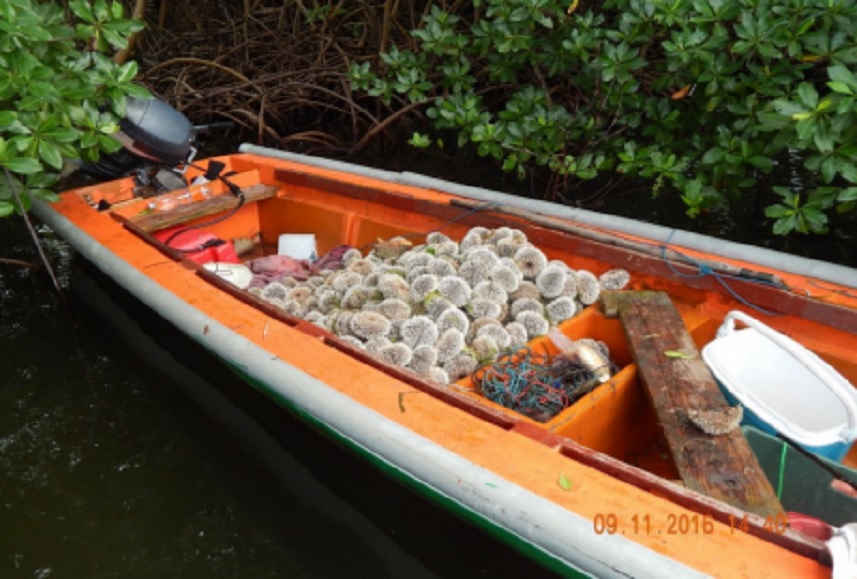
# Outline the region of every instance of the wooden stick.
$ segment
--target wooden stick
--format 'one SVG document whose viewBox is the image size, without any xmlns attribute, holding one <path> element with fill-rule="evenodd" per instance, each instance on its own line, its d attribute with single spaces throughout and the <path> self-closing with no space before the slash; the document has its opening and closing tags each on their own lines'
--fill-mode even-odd
<svg viewBox="0 0 857 579">
<path fill-rule="evenodd" d="M 5 175 L 9 188 L 12 193 L 24 221 L 42 262 L 52 282 L 54 288 L 58 296 L 63 304 L 67 304 L 66 298 L 50 263 L 45 253 L 37 234 L 27 213 L 24 208 L 16 188 L 13 182 L 12 177 L 8 169 L 4 168 Z"/>
<path fill-rule="evenodd" d="M 619 315 L 642 383 L 655 410 L 674 461 L 686 487 L 746 511 L 770 518 L 784 513 L 777 496 L 737 423 L 735 409 L 730 407 L 698 351 L 680 316 L 666 293 L 651 291 L 608 291 L 601 296 L 607 317 Z"/>
</svg>

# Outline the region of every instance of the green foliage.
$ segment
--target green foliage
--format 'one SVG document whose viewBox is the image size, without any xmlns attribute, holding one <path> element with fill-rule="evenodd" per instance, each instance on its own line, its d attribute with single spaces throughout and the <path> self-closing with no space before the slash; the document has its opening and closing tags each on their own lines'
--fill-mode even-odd
<svg viewBox="0 0 857 579">
<path fill-rule="evenodd" d="M 57 4 L 35 0 L 0 0 L 0 164 L 11 177 L 0 176 L 0 217 L 19 211 L 10 187 L 19 193 L 25 210 L 29 208 L 32 198 L 53 201 L 57 196 L 49 189 L 59 179 L 57 174 L 66 159 L 96 160 L 101 151 L 115 151 L 119 145 L 110 135 L 118 129 L 117 119 L 124 114 L 126 96 L 146 97 L 149 91 L 131 82 L 138 72 L 134 61 L 119 65 L 103 53 L 125 47 L 129 36 L 143 27 L 142 23 L 124 18 L 124 10 L 120 2 L 74 0 L 68 3 L 68 12 Z"/>
<path fill-rule="evenodd" d="M 391 47 L 374 70 L 368 63 L 351 63 L 352 86 L 394 107 L 422 101 L 435 129 L 456 132 L 459 146 L 473 145 L 479 155 L 496 159 L 503 169 L 523 176 L 537 165 L 579 180 L 623 174 L 649 180 L 654 194 L 671 189 L 678 190 L 692 218 L 713 207 L 723 207 L 746 191 L 758 188 L 761 176 L 779 185 L 771 193 L 784 199 L 766 209 L 777 233 L 826 231 L 827 210 L 851 211 L 857 204 L 857 4 L 850 0 L 698 0 L 659 2 L 620 0 L 586 3 L 545 0 L 474 0 L 452 15 L 434 5 L 413 34 L 415 51 Z M 812 177 L 795 192 L 786 161 L 799 161 Z M 412 138 L 414 146 L 429 146 L 429 137 Z"/>
</svg>

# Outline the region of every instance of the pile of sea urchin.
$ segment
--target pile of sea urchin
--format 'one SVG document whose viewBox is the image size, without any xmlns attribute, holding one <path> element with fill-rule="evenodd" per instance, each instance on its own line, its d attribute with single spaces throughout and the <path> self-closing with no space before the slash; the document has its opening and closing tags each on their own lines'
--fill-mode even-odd
<svg viewBox="0 0 857 579">
<path fill-rule="evenodd" d="M 570 318 L 597 300 L 602 289 L 621 289 L 630 281 L 627 270 L 613 269 L 598 277 L 585 270 L 573 270 L 562 261 L 550 260 L 520 230 L 504 227 L 492 230 L 474 226 L 458 243 L 438 231 L 428 234 L 424 244 L 412 247 L 402 238 L 393 239 L 364 256 L 355 248 L 343 255 L 343 270 L 325 271 L 301 283 L 289 277 L 252 292 L 285 311 L 317 325 L 390 364 L 406 368 L 434 382 L 448 384 L 473 373 L 480 366 L 495 361 L 501 353 L 523 347 L 529 341 L 548 332 L 551 327 Z"/>
</svg>

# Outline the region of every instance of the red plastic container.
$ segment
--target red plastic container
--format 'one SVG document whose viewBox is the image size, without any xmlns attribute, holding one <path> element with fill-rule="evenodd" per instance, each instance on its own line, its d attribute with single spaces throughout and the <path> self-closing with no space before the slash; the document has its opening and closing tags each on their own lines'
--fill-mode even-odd
<svg viewBox="0 0 857 579">
<path fill-rule="evenodd" d="M 184 227 L 180 226 L 167 229 L 154 233 L 153 236 L 160 241 L 167 243 L 169 247 L 182 251 L 187 258 L 200 264 L 212 262 L 240 263 L 231 241 L 223 241 L 212 234 L 203 230 L 189 229 L 182 231 Z"/>
</svg>

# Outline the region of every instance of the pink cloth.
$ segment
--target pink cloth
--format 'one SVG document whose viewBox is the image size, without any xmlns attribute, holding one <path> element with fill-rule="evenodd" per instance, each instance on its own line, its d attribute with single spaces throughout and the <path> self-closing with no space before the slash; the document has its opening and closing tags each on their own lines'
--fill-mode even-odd
<svg viewBox="0 0 857 579">
<path fill-rule="evenodd" d="M 303 259 L 299 260 L 283 255 L 270 255 L 248 261 L 247 263 L 254 275 L 249 287 L 263 287 L 272 282 L 279 281 L 285 276 L 291 277 L 299 281 L 303 281 L 323 270 L 335 270 L 343 268 L 342 257 L 351 247 L 347 245 L 340 245 L 335 247 L 315 262 Z"/>
</svg>

